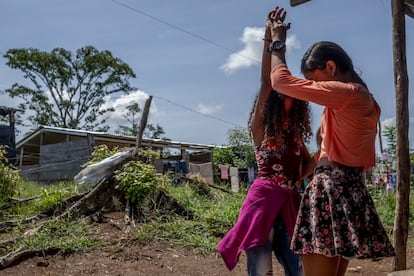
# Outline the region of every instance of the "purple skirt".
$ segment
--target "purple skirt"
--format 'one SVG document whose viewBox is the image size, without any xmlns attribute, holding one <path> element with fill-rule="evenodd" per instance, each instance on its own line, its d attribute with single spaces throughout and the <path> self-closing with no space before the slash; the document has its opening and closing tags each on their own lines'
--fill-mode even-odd
<svg viewBox="0 0 414 276">
<path fill-rule="evenodd" d="M 299 254 L 309 254 L 314 253 L 329 256 L 341 256 L 345 258 L 367 258 L 378 259 L 395 255 L 395 251 L 390 241 L 377 213 L 372 199 L 364 183 L 364 178 L 360 169 L 343 166 L 336 167 L 326 166 L 316 167 L 312 182 L 307 186 L 300 205 L 291 246 L 292 250 Z"/>
</svg>

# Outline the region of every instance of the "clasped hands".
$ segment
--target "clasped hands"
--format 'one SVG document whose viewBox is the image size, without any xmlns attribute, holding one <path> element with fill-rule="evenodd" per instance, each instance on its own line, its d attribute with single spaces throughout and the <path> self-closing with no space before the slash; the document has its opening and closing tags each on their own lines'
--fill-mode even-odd
<svg viewBox="0 0 414 276">
<path fill-rule="evenodd" d="M 285 42 L 286 40 L 286 34 L 288 29 L 289 31 L 291 24 L 292 23 L 285 23 L 286 14 L 287 14 L 285 10 L 284 9 L 277 6 L 276 8 L 269 12 L 266 22 L 266 27 L 270 29 L 272 38 L 272 42 L 273 41 L 279 40 Z"/>
</svg>

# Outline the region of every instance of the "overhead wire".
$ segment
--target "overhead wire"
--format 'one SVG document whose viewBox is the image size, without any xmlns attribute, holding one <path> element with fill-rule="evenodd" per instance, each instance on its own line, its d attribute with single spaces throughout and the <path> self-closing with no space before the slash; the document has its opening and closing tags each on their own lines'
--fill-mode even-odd
<svg viewBox="0 0 414 276">
<path fill-rule="evenodd" d="M 230 53 L 235 54 L 254 62 L 258 64 L 261 62 L 257 60 L 247 56 L 241 54 L 235 51 L 216 42 L 199 35 L 189 31 L 183 28 L 168 22 L 141 10 L 130 6 L 120 2 L 116 0 L 111 1 L 118 5 L 128 9 L 152 19 L 153 20 L 159 22 L 179 31 L 208 43 L 213 45 L 226 51 Z"/>
<path fill-rule="evenodd" d="M 206 117 L 213 119 L 232 125 L 236 127 L 242 127 L 240 124 L 236 123 L 213 116 L 193 109 L 173 101 L 160 96 L 155 95 L 153 94 L 149 94 L 145 92 L 149 96 L 153 96 L 151 97 L 156 98 L 162 100 L 171 104 L 179 107 L 188 111 L 199 114 Z M 123 99 L 136 99 L 136 96 L 128 94 L 129 95 L 122 96 Z"/>
<path fill-rule="evenodd" d="M 153 20 L 168 26 L 179 31 L 196 38 L 213 45 L 217 47 L 230 53 L 235 54 L 254 62 L 259 64 L 259 61 L 243 55 L 235 51 L 216 42 L 199 35 L 191 32 L 183 28 L 168 22 L 160 18 L 143 11 L 134 7 L 127 5 L 116 0 L 112 0 L 112 2 L 118 5 L 147 17 Z M 193 109 L 177 103 L 165 98 L 153 95 L 153 97 L 160 99 L 189 111 L 200 114 L 203 116 L 216 120 L 238 127 L 241 127 L 241 125 L 210 115 L 197 111 Z"/>
<path fill-rule="evenodd" d="M 201 112 L 187 107 L 185 106 L 164 98 L 158 96 L 154 96 L 152 97 L 157 98 L 165 101 L 169 103 L 177 106 L 189 111 L 200 114 L 200 115 L 213 119 L 232 125 L 236 127 L 241 127 L 241 125 L 236 123 L 231 122 L 217 117 L 207 114 Z"/>
<path fill-rule="evenodd" d="M 258 61 L 247 56 L 245 56 L 231 49 L 211 40 L 197 34 L 191 32 L 183 28 L 168 22 L 141 10 L 130 6 L 115 0 L 112 0 L 113 3 L 152 19 L 153 20 L 168 26 L 179 31 L 196 38 L 215 46 L 230 53 L 238 55 L 242 57 L 250 60 L 256 63 L 260 63 Z M 218 117 L 206 114 L 185 106 L 183 105 L 162 97 L 153 95 L 153 97 L 160 99 L 189 111 L 199 114 L 205 117 L 226 123 L 237 127 L 241 127 L 241 125 L 236 123 L 225 120 Z M 0 54 L 4 56 L 4 54 L 0 49 Z"/>
</svg>

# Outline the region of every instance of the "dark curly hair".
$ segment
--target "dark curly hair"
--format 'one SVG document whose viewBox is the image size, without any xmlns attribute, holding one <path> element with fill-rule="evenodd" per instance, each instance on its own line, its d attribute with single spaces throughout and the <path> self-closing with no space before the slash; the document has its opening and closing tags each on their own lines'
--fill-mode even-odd
<svg viewBox="0 0 414 276">
<path fill-rule="evenodd" d="M 285 116 L 289 116 L 290 120 L 289 125 L 289 132 L 296 137 L 301 137 L 305 143 L 309 141 L 312 135 L 311 124 L 311 113 L 309 103 L 305 101 L 294 99 L 293 105 L 288 115 L 284 111 L 284 104 L 285 96 L 273 90 L 268 99 L 264 111 L 264 121 L 265 135 L 269 137 L 281 135 L 283 130 L 283 124 L 285 120 Z M 253 111 L 252 109 L 248 123 L 248 127 L 251 134 L 251 123 Z M 257 95 L 253 106 L 253 110 L 257 100 Z"/>
</svg>

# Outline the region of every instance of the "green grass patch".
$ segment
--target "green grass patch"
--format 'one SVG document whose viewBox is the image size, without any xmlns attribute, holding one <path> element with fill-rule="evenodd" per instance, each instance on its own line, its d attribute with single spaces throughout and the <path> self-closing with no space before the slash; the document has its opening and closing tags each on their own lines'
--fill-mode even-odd
<svg viewBox="0 0 414 276">
<path fill-rule="evenodd" d="M 192 219 L 176 215 L 160 215 L 156 212 L 145 218 L 145 223 L 140 223 L 134 233 L 134 238 L 143 243 L 159 240 L 166 240 L 171 243 L 191 248 L 200 253 L 204 254 L 215 251 L 218 242 L 236 222 L 243 201 L 248 190 L 244 187 L 239 193 L 227 193 L 219 189 L 212 188 L 207 192 L 187 183 L 177 186 L 173 186 L 162 180 L 158 186 L 185 208 L 192 214 Z M 15 244 L 9 245 L 0 251 L 5 252 L 19 248 L 34 249 L 60 248 L 65 252 L 82 251 L 94 246 L 96 242 L 92 235 L 88 235 L 88 227 L 82 218 L 72 221 L 68 219 L 53 221 L 44 226 L 41 231 L 33 235 L 22 238 L 18 238 Z M 17 184 L 17 189 L 22 198 L 38 196 L 36 200 L 31 201 L 27 204 L 16 205 L 9 214 L 21 218 L 28 217 L 41 211 L 59 205 L 67 198 L 78 192 L 72 183 L 61 183 L 49 186 L 40 186 L 36 184 L 26 182 Z M 396 196 L 393 192 L 371 189 L 370 192 L 375 203 L 377 211 L 391 239 L 395 215 Z M 1 233 L 1 239 L 5 240 L 9 237 L 21 237 L 27 225 L 19 225 L 13 229 L 12 233 Z M 414 226 L 414 203 L 411 199 L 409 224 Z M 413 243 L 412 234 L 409 243 Z M 5 220 L 5 215 L 1 220 Z"/>
<path fill-rule="evenodd" d="M 20 181 L 17 185 L 17 188 L 19 199 L 33 198 L 23 203 L 18 203 L 4 211 L 0 211 L 0 215 L 4 218 L 0 220 L 9 220 L 11 216 L 15 220 L 23 219 L 46 211 L 50 209 L 62 207 L 63 201 L 76 193 L 76 188 L 72 182 L 63 182 L 53 185 L 41 185 L 31 182 Z"/>
<path fill-rule="evenodd" d="M 213 190 L 213 192 L 207 196 L 198 194 L 187 185 L 176 187 L 168 187 L 168 194 L 174 198 L 187 209 L 193 213 L 194 217 L 191 221 L 181 217 L 170 216 L 154 218 L 147 223 L 140 225 L 136 233 L 136 238 L 142 242 L 149 242 L 152 240 L 168 240 L 174 243 L 193 248 L 198 252 L 203 254 L 214 251 L 219 240 L 232 226 L 237 219 L 241 205 L 246 193 L 226 193 Z"/>
<path fill-rule="evenodd" d="M 65 252 L 81 251 L 94 245 L 95 241 L 86 236 L 86 223 L 82 220 L 52 220 L 43 225 L 40 231 L 34 233 L 29 235 L 23 235 L 28 229 L 28 225 L 23 223 L 24 219 L 61 207 L 65 200 L 76 193 L 75 188 L 72 182 L 63 182 L 53 185 L 42 186 L 32 182 L 19 181 L 16 186 L 19 199 L 24 199 L 31 198 L 33 199 L 15 204 L 11 207 L 0 210 L 0 221 L 13 221 L 18 224 L 10 230 L 0 235 L 2 241 L 15 239 L 14 244 L 6 244 L 0 251 L 4 254 L 19 249 L 25 250 L 40 249 L 57 248 Z M 36 227 L 34 224 L 29 227 Z"/>
<path fill-rule="evenodd" d="M 59 248 L 64 251 L 82 251 L 89 247 L 93 246 L 95 242 L 86 236 L 86 228 L 87 224 L 82 220 L 78 220 L 76 221 L 68 219 L 69 220 L 58 220 L 47 223 L 39 232 L 32 236 L 27 238 L 23 238 L 20 243 L 29 249 L 34 248 Z"/>
<path fill-rule="evenodd" d="M 396 200 L 396 192 L 385 191 L 384 189 L 371 189 L 370 193 L 375 203 L 376 209 L 385 229 L 386 229 L 389 234 L 390 238 L 392 238 L 392 232 L 394 225 L 395 216 Z M 409 216 L 409 225 L 414 226 L 414 194 L 412 191 L 410 195 Z M 412 227 L 408 228 L 412 230 Z"/>
<path fill-rule="evenodd" d="M 214 252 L 219 240 L 235 223 L 239 214 L 241 205 L 246 195 L 246 189 L 238 193 L 225 193 L 214 190 L 213 194 L 209 196 L 201 196 L 186 185 L 177 187 L 168 187 L 168 193 L 194 214 L 193 220 L 187 220 L 183 218 L 172 217 L 154 218 L 146 223 L 141 225 L 136 233 L 136 237 L 142 242 L 149 242 L 152 240 L 168 240 L 175 243 L 193 248 L 202 253 Z M 396 194 L 382 190 L 371 190 L 371 194 L 382 222 L 391 239 L 395 215 Z M 410 225 L 414 225 L 414 203 L 411 199 L 410 208 L 410 216 L 409 221 Z"/>
<path fill-rule="evenodd" d="M 3 254 L 9 252 L 17 250 L 37 250 L 58 249 L 61 251 L 66 253 L 71 252 L 83 251 L 95 245 L 96 241 L 87 236 L 87 225 L 85 221 L 81 220 L 60 219 L 58 220 L 53 220 L 47 223 L 38 231 L 29 235 L 23 235 L 23 229 L 18 227 L 18 228 L 14 230 L 13 236 L 18 237 L 14 243 L 6 246 L 1 250 Z"/>
</svg>

